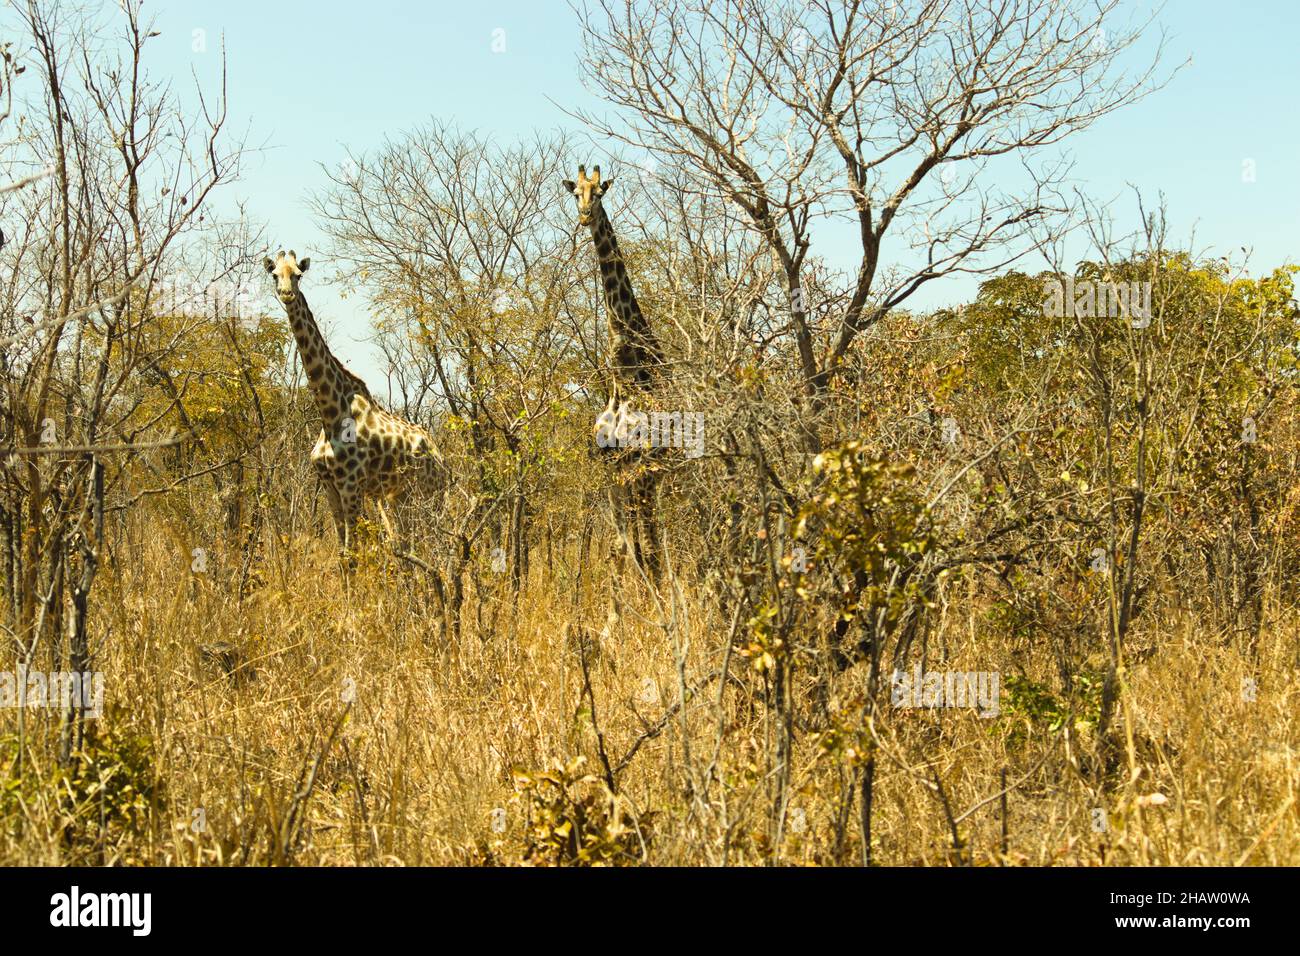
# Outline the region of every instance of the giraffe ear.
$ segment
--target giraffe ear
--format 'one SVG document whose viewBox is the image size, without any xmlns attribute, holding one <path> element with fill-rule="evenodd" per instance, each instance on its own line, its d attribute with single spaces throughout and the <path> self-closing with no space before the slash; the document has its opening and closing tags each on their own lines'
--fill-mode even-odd
<svg viewBox="0 0 1300 956">
<path fill-rule="evenodd" d="M 607 192 L 614 182 L 614 178 L 610 178 L 605 180 L 601 183 L 600 190 L 602 196 Z"/>
<path fill-rule="evenodd" d="M 566 191 L 572 194 L 576 189 L 576 183 L 572 180 L 563 180 L 563 186 Z"/>
<path fill-rule="evenodd" d="M 267 272 L 270 273 L 274 271 L 275 264 L 273 260 L 269 257 L 264 257 L 264 266 Z"/>
<path fill-rule="evenodd" d="M 305 257 L 297 262 L 300 272 L 304 273 L 309 269 L 311 261 L 310 257 Z"/>
</svg>

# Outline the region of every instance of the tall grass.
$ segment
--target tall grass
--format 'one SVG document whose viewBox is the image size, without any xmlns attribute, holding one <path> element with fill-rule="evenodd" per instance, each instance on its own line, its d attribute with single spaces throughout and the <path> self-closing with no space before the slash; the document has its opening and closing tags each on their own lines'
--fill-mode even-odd
<svg viewBox="0 0 1300 956">
<path fill-rule="evenodd" d="M 17 710 L 0 710 L 0 863 L 385 865 L 601 862 L 685 865 L 850 864 L 861 858 L 858 812 L 843 754 L 825 746 L 828 724 L 859 693 L 863 677 L 855 666 L 835 679 L 825 711 L 800 703 L 783 825 L 773 828 L 764 689 L 742 657 L 730 655 L 726 686 L 715 676 L 725 659 L 731 627 L 686 579 L 670 620 L 645 591 L 630 594 L 611 612 L 609 568 L 598 562 L 576 575 L 576 554 L 561 554 L 548 577 L 538 562 L 516 597 L 505 575 L 479 574 L 457 643 L 441 639 L 431 592 L 421 574 L 372 548 L 346 581 L 325 536 L 268 537 L 241 596 L 233 555 L 213 554 L 207 572 L 194 573 L 182 538 L 142 523 L 116 541 L 95 596 L 96 666 L 106 681 L 104 716 L 89 721 L 81 760 L 59 762 L 60 713 L 28 708 L 20 742 Z M 954 604 L 936 623 L 930 667 L 1002 673 L 1002 712 L 991 720 L 962 709 L 892 709 L 878 722 L 872 860 L 885 865 L 1294 865 L 1300 863 L 1299 740 L 1296 615 L 1270 610 L 1256 666 L 1188 616 L 1146 622 L 1123 685 L 1134 757 L 1097 776 L 1086 691 L 1063 692 L 1046 649 L 1003 633 L 967 587 L 954 588 Z"/>
</svg>

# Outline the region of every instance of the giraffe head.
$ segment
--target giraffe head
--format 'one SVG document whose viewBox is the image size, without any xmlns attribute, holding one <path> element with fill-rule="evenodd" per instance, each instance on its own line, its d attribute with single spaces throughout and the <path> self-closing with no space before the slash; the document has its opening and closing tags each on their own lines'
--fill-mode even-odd
<svg viewBox="0 0 1300 956">
<path fill-rule="evenodd" d="M 275 278 L 277 296 L 286 305 L 294 301 L 298 293 L 299 280 L 311 265 L 309 256 L 298 261 L 295 251 L 291 250 L 286 254 L 284 250 L 280 250 L 274 260 L 268 257 L 263 260 L 266 271 Z"/>
<path fill-rule="evenodd" d="M 592 175 L 588 177 L 585 165 L 580 165 L 576 182 L 572 180 L 564 180 L 564 188 L 573 194 L 578 204 L 579 218 L 580 225 L 589 226 L 604 194 L 613 183 L 613 179 L 601 180 L 599 166 L 595 166 Z"/>
</svg>

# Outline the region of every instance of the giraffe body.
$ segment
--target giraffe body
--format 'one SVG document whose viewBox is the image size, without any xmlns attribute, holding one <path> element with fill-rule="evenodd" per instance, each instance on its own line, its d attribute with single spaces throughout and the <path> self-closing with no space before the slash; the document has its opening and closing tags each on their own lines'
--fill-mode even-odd
<svg viewBox="0 0 1300 956">
<path fill-rule="evenodd" d="M 435 498 L 445 484 L 445 466 L 428 430 L 384 410 L 375 402 L 364 382 L 347 370 L 328 348 L 299 287 L 299 280 L 310 264 L 310 259 L 297 260 L 295 253 L 280 251 L 275 260 L 265 259 L 266 270 L 277 280 L 277 294 L 286 310 L 323 426 L 309 459 L 325 490 L 344 552 L 352 548 L 356 523 L 367 500 L 398 503 L 413 497 Z"/>
<path fill-rule="evenodd" d="M 309 458 L 325 489 L 345 548 L 350 542 L 343 532 L 354 524 L 367 499 L 401 505 L 411 498 L 434 498 L 440 490 L 442 483 L 442 461 L 427 431 L 376 406 L 357 392 L 352 398 L 347 416 L 329 433 L 323 428 Z"/>
</svg>

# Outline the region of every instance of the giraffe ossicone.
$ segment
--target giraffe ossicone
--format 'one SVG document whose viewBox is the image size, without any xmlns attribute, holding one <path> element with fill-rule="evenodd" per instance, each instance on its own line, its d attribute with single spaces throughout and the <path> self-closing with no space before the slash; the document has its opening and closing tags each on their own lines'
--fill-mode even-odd
<svg viewBox="0 0 1300 956">
<path fill-rule="evenodd" d="M 311 265 L 309 256 L 299 260 L 293 250 L 280 250 L 274 259 L 267 257 L 263 265 L 276 282 L 276 294 L 285 308 L 323 428 L 309 458 L 324 487 L 344 552 L 352 550 L 356 524 L 367 499 L 396 502 L 416 497 L 436 499 L 446 485 L 447 470 L 429 431 L 384 410 L 376 403 L 364 381 L 346 369 L 328 347 L 301 290 L 300 281 Z"/>
</svg>

